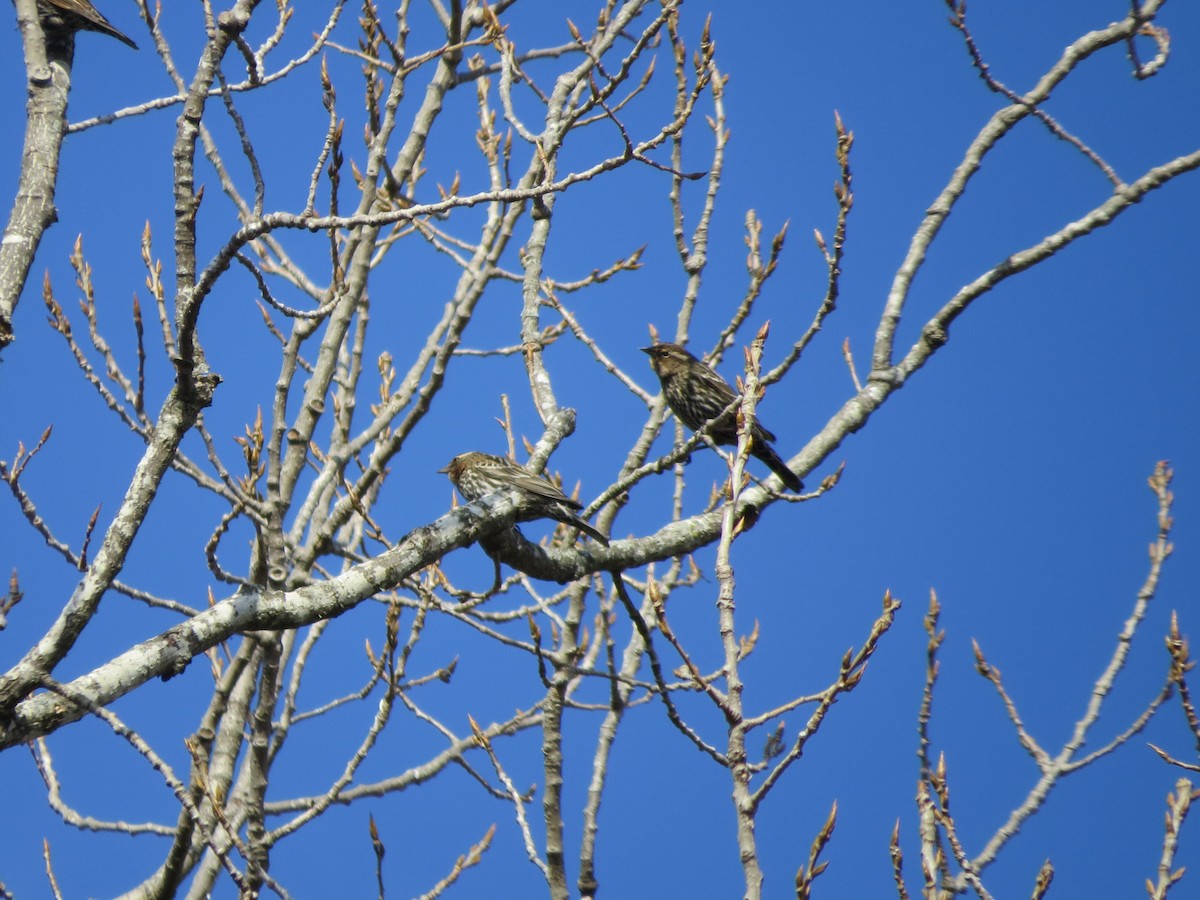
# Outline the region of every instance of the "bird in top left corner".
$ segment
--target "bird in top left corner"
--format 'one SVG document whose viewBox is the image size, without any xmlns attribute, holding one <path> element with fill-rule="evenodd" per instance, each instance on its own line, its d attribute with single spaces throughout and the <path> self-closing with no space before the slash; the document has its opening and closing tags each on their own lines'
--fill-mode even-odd
<svg viewBox="0 0 1200 900">
<path fill-rule="evenodd" d="M 82 30 L 98 32 L 112 36 L 134 49 L 138 49 L 137 44 L 126 35 L 112 25 L 88 0 L 38 0 L 37 5 L 42 27 L 48 38 L 65 33 L 72 33 Z"/>
</svg>

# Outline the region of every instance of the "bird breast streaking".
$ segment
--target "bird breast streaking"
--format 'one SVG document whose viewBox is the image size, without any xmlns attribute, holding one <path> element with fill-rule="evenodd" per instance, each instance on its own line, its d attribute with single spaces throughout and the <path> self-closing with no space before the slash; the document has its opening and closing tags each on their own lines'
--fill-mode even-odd
<svg viewBox="0 0 1200 900">
<path fill-rule="evenodd" d="M 537 512 L 540 517 L 545 517 L 580 530 L 605 545 L 609 542 L 605 536 L 575 513 L 583 505 L 568 497 L 551 482 L 533 474 L 505 458 L 471 450 L 455 457 L 438 472 L 445 473 L 467 502 L 473 502 L 494 492 L 507 489 L 514 490 L 520 495 L 523 507 Z"/>
<path fill-rule="evenodd" d="M 737 441 L 736 411 L 721 415 L 736 399 L 737 394 L 724 378 L 677 344 L 662 342 L 640 349 L 649 356 L 650 365 L 659 379 L 665 400 L 678 419 L 692 431 L 698 430 L 711 420 L 718 418 L 707 433 L 717 445 L 735 445 Z M 774 434 L 755 420 L 751 434 L 751 455 L 765 463 L 791 490 L 798 493 L 803 490 L 803 483 L 787 466 L 770 445 L 775 439 Z"/>
</svg>

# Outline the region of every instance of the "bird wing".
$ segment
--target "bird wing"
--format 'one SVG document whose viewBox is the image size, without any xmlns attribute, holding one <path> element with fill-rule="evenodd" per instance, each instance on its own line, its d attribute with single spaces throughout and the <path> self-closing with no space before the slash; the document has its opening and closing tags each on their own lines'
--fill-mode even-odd
<svg viewBox="0 0 1200 900">
<path fill-rule="evenodd" d="M 690 374 L 707 385 L 720 399 L 721 406 L 718 410 L 732 403 L 736 395 L 731 385 L 718 373 L 702 363 L 690 370 Z"/>
<path fill-rule="evenodd" d="M 523 474 L 513 479 L 514 484 L 521 489 L 544 499 L 566 504 L 572 509 L 583 509 L 583 504 L 569 497 L 544 478 L 537 475 Z"/>
<path fill-rule="evenodd" d="M 698 377 L 709 385 L 721 398 L 721 408 L 727 407 L 738 396 L 732 386 L 718 373 L 706 366 L 701 366 L 695 371 Z M 760 422 L 756 417 L 755 426 L 752 432 L 754 442 L 775 442 L 776 436 Z M 714 417 L 720 410 L 708 414 L 709 419 Z"/>
</svg>

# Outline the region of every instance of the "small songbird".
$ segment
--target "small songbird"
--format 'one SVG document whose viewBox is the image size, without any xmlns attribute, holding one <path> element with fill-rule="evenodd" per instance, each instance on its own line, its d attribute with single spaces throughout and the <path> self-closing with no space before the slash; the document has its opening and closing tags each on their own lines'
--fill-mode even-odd
<svg viewBox="0 0 1200 900">
<path fill-rule="evenodd" d="M 650 365 L 659 378 L 666 402 L 681 422 L 695 432 L 732 404 L 737 396 L 732 387 L 717 373 L 679 345 L 662 342 L 640 349 L 650 357 Z M 753 423 L 751 455 L 765 463 L 793 492 L 803 491 L 803 483 L 786 465 L 770 445 L 776 436 L 757 421 Z M 734 446 L 737 442 L 736 409 L 719 419 L 709 430 L 709 435 L 716 444 Z"/>
<path fill-rule="evenodd" d="M 445 473 L 466 500 L 472 502 L 497 491 L 512 489 L 519 493 L 525 508 L 537 511 L 540 515 L 583 531 L 604 545 L 608 545 L 608 539 L 575 512 L 583 507 L 580 503 L 568 497 L 551 482 L 533 474 L 505 458 L 484 453 L 472 451 L 455 456 L 439 473 Z"/>
<path fill-rule="evenodd" d="M 49 39 L 66 32 L 72 33 L 81 30 L 100 32 L 116 38 L 134 49 L 138 49 L 135 42 L 116 28 L 87 0 L 38 0 L 37 6 L 43 30 Z"/>
</svg>

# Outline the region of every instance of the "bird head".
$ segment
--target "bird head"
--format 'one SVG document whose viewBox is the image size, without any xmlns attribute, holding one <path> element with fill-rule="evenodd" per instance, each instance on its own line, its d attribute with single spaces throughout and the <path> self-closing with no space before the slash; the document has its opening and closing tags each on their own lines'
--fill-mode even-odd
<svg viewBox="0 0 1200 900">
<path fill-rule="evenodd" d="M 481 455 L 475 451 L 471 451 L 456 456 L 444 467 L 438 470 L 439 473 L 446 474 L 452 482 L 456 483 L 463 470 L 469 466 L 474 458 Z"/>
<path fill-rule="evenodd" d="M 691 362 L 696 362 L 695 358 L 684 348 L 674 343 L 661 342 L 640 349 L 649 356 L 650 365 L 656 374 L 661 378 L 669 377 L 680 371 L 685 370 Z"/>
</svg>

